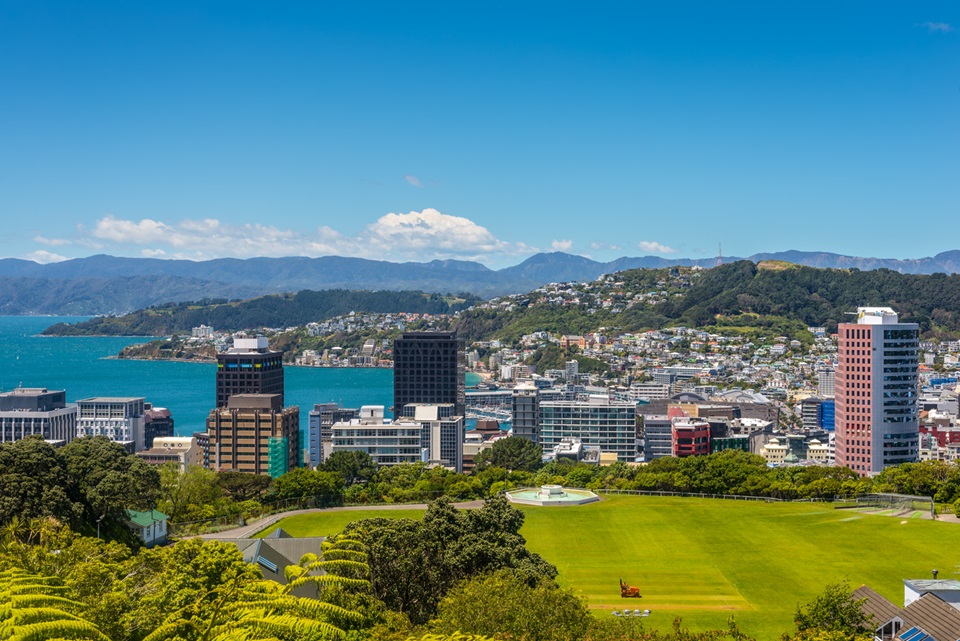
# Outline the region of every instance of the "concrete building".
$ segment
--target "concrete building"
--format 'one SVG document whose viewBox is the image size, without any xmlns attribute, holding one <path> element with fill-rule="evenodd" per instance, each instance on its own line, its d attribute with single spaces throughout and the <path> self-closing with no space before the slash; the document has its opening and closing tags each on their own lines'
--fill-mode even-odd
<svg viewBox="0 0 960 641">
<path fill-rule="evenodd" d="M 240 338 L 234 339 L 233 347 L 228 351 L 217 355 L 216 394 L 216 408 L 227 407 L 230 396 L 237 394 L 276 394 L 280 396 L 282 407 L 284 395 L 284 376 L 281 352 L 271 351 L 268 346 L 268 339 L 261 337 L 255 338 Z"/>
<path fill-rule="evenodd" d="M 163 465 L 169 463 L 176 463 L 185 472 L 188 466 L 202 467 L 204 463 L 203 450 L 195 437 L 170 437 L 156 437 L 151 448 L 136 453 L 136 455 L 149 464 L 156 465 Z"/>
<path fill-rule="evenodd" d="M 508 433 L 500 429 L 499 423 L 495 420 L 487 419 L 482 419 L 477 421 L 475 429 L 466 432 L 464 436 L 463 451 L 463 473 L 472 473 L 475 466 L 475 458 L 481 451 L 491 448 L 497 439 L 508 437 Z"/>
<path fill-rule="evenodd" d="M 833 368 L 826 368 L 818 370 L 818 396 L 825 399 L 832 399 L 835 395 L 835 372 Z"/>
<path fill-rule="evenodd" d="M 77 437 L 98 436 L 106 436 L 109 440 L 122 444 L 131 454 L 144 449 L 145 401 L 144 397 L 93 397 L 77 401 Z"/>
<path fill-rule="evenodd" d="M 209 468 L 220 471 L 234 471 L 268 475 L 274 478 L 300 466 L 299 425 L 299 407 L 283 407 L 281 394 L 236 394 L 229 397 L 227 407 L 213 409 L 207 419 L 207 431 L 209 438 Z"/>
<path fill-rule="evenodd" d="M 202 324 L 199 326 L 192 328 L 191 333 L 192 338 L 201 339 L 212 339 L 214 336 L 214 330 L 212 327 Z"/>
<path fill-rule="evenodd" d="M 551 450 L 565 439 L 577 439 L 585 446 L 598 446 L 602 452 L 616 454 L 618 460 L 632 462 L 637 461 L 639 440 L 636 417 L 636 404 L 628 402 L 611 401 L 607 396 L 591 395 L 587 401 L 542 401 L 539 406 L 540 424 L 539 443 L 544 451 Z"/>
<path fill-rule="evenodd" d="M 464 416 L 466 411 L 465 402 L 465 341 L 453 332 L 405 332 L 394 343 L 394 412 L 399 413 L 404 406 L 412 403 L 455 404 L 455 415 Z"/>
<path fill-rule="evenodd" d="M 512 430 L 514 436 L 525 438 L 535 443 L 539 443 L 540 426 L 539 410 L 540 402 L 540 396 L 537 387 L 531 384 L 521 384 L 513 388 L 512 395 Z"/>
<path fill-rule="evenodd" d="M 565 362 L 565 380 L 569 383 L 576 383 L 579 375 L 579 361 L 572 359 Z"/>
<path fill-rule="evenodd" d="M 861 475 L 877 473 L 887 467 L 919 460 L 918 392 L 918 366 L 919 326 L 914 323 L 900 323 L 896 312 L 886 307 L 860 307 L 857 323 L 843 323 L 838 326 L 838 364 L 835 381 L 836 465 L 849 467 Z"/>
<path fill-rule="evenodd" d="M 358 417 L 348 421 L 336 423 L 332 426 L 332 451 L 363 451 L 370 455 L 378 466 L 383 466 L 423 462 L 423 451 L 421 445 L 421 426 L 416 422 L 404 420 L 395 422 L 385 417 L 385 406 L 362 406 Z"/>
<path fill-rule="evenodd" d="M 710 454 L 710 425 L 706 420 L 690 417 L 675 417 L 671 419 L 672 435 L 672 455 L 676 457 L 684 457 Z"/>
<path fill-rule="evenodd" d="M 465 420 L 463 415 L 454 415 L 455 405 L 451 403 L 441 404 L 432 404 L 417 403 L 404 406 L 401 420 L 415 422 L 421 426 L 421 446 L 426 462 L 443 466 L 459 473 L 463 471 L 463 447 L 465 435 Z"/>
<path fill-rule="evenodd" d="M 673 456 L 672 433 L 672 427 L 669 417 L 663 414 L 644 415 L 643 422 L 644 444 L 644 461 L 650 461 L 660 458 Z"/>
<path fill-rule="evenodd" d="M 784 463 L 788 454 L 790 454 L 790 448 L 786 443 L 782 443 L 778 437 L 773 437 L 764 444 L 760 449 L 759 454 L 767 461 L 768 465 L 780 465 Z"/>
<path fill-rule="evenodd" d="M 18 388 L 8 392 L 0 393 L 0 443 L 7 443 L 17 441 L 27 436 L 40 435 L 48 442 L 64 444 L 73 440 L 77 433 L 77 410 L 75 405 L 65 403 L 65 390 L 49 390 L 45 388 Z"/>
<path fill-rule="evenodd" d="M 315 404 L 313 408 L 309 413 L 309 428 L 307 444 L 307 462 L 311 468 L 315 468 L 324 462 L 332 451 L 332 427 L 335 423 L 348 421 L 358 417 L 360 410 L 356 408 L 342 408 L 336 403 Z"/>
<path fill-rule="evenodd" d="M 653 400 L 668 399 L 672 394 L 670 385 L 659 383 L 632 383 L 628 390 L 628 395 L 631 401 L 644 401 L 648 402 Z"/>
<path fill-rule="evenodd" d="M 419 462 L 436 464 L 459 472 L 463 470 L 464 419 L 462 415 L 454 415 L 455 404 L 406 404 L 397 420 L 385 419 L 384 406 L 362 406 L 358 418 L 333 424 L 332 429 L 332 451 L 363 451 L 370 455 L 378 466 L 385 466 Z"/>
<path fill-rule="evenodd" d="M 173 437 L 175 434 L 175 422 L 171 412 L 167 408 L 155 407 L 150 403 L 144 403 L 144 448 L 149 449 L 153 446 L 155 438 L 160 437 Z"/>
</svg>

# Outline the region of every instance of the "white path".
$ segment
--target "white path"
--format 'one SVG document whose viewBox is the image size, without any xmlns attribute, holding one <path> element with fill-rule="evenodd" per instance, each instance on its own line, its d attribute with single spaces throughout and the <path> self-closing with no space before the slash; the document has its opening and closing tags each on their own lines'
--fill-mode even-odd
<svg viewBox="0 0 960 641">
<path fill-rule="evenodd" d="M 290 516 L 313 513 L 346 511 L 395 510 L 424 510 L 429 506 L 426 504 L 379 504 L 373 505 L 306 509 L 294 510 L 271 515 L 247 525 L 232 529 L 209 534 L 200 535 L 200 538 L 209 539 L 236 538 L 249 538 L 261 531 Z M 485 501 L 478 500 L 452 504 L 458 509 L 470 509 L 482 507 Z"/>
</svg>

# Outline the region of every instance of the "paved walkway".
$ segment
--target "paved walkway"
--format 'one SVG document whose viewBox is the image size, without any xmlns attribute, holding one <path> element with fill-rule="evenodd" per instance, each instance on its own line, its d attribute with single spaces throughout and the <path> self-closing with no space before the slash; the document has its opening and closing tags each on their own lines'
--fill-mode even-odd
<svg viewBox="0 0 960 641">
<path fill-rule="evenodd" d="M 422 503 L 420 504 L 383 504 L 326 508 L 316 508 L 295 510 L 274 514 L 244 526 L 214 533 L 200 535 L 200 538 L 209 539 L 236 538 L 250 538 L 257 533 L 268 528 L 284 518 L 297 515 L 323 512 L 385 510 L 426 510 L 429 505 Z M 479 508 L 484 505 L 484 501 L 478 500 L 469 502 L 453 503 L 457 509 L 470 509 Z"/>
</svg>

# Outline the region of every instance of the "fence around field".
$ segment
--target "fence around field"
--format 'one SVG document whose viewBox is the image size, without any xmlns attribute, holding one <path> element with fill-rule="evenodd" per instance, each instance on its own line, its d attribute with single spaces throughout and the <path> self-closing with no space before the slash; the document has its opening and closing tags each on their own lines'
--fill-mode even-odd
<svg viewBox="0 0 960 641">
<path fill-rule="evenodd" d="M 648 490 L 606 489 L 592 490 L 598 494 L 615 494 L 649 496 L 675 496 L 697 498 L 708 498 L 730 500 L 754 501 L 769 502 L 798 502 L 799 500 L 792 500 L 761 496 L 738 495 L 666 491 Z"/>
<path fill-rule="evenodd" d="M 264 529 L 284 518 L 288 513 L 300 510 L 339 507 L 358 507 L 369 506 L 373 508 L 386 505 L 414 505 L 429 502 L 445 494 L 439 491 L 419 493 L 408 501 L 384 501 L 372 503 L 355 503 L 345 502 L 342 494 L 323 495 L 314 497 L 279 500 L 264 504 L 258 510 L 244 514 L 233 514 L 197 521 L 168 523 L 168 535 L 173 538 L 206 534 L 212 534 L 222 531 L 257 524 L 263 526 L 259 529 Z"/>
<path fill-rule="evenodd" d="M 302 499 L 289 499 L 265 504 L 255 513 L 228 515 L 200 521 L 173 523 L 168 524 L 169 535 L 174 538 L 202 534 L 209 534 L 254 524 L 261 525 L 260 530 L 267 528 L 294 511 L 335 507 L 369 507 L 373 509 L 387 505 L 410 505 L 426 503 L 445 494 L 437 491 L 424 493 L 408 501 L 390 501 L 355 503 L 346 503 L 341 495 L 327 495 Z M 851 508 L 878 507 L 884 495 L 871 494 L 844 498 L 799 498 L 789 499 L 763 496 L 652 490 L 611 489 L 590 489 L 599 495 L 624 495 L 701 498 L 772 503 L 830 503 L 837 509 Z M 935 513 L 931 508 L 932 500 L 926 497 L 898 496 L 897 498 L 917 501 L 916 511 L 930 511 L 936 519 Z M 899 504 L 906 507 L 905 502 Z M 571 487 L 573 489 L 588 489 Z"/>
</svg>

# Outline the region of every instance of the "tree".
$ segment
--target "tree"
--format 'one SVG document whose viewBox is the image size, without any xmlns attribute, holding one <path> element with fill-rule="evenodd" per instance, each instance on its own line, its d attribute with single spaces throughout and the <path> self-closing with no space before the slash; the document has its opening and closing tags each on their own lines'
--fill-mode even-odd
<svg viewBox="0 0 960 641">
<path fill-rule="evenodd" d="M 373 478 L 377 471 L 377 466 L 370 455 L 361 451 L 335 451 L 320 467 L 325 471 L 340 473 L 347 485 L 351 485 L 368 481 Z"/>
<path fill-rule="evenodd" d="M 447 594 L 439 605 L 437 616 L 430 624 L 431 629 L 445 633 L 461 632 L 534 641 L 580 641 L 591 627 L 593 618 L 583 600 L 567 590 L 560 589 L 553 581 L 544 578 L 531 586 L 507 569 L 493 573 L 477 576 L 460 583 Z"/>
<path fill-rule="evenodd" d="M 217 473 L 202 467 L 191 465 L 183 472 L 177 463 L 168 463 L 159 468 L 160 488 L 158 508 L 168 516 L 171 522 L 182 522 L 212 518 L 216 511 L 216 505 L 222 501 L 224 494 L 218 482 Z"/>
<path fill-rule="evenodd" d="M 367 519 L 350 523 L 344 531 L 344 536 L 362 541 L 369 561 L 371 586 L 374 594 L 392 609 L 407 615 L 414 624 L 423 624 L 435 614 L 437 605 L 449 589 L 462 580 L 483 573 L 508 568 L 533 586 L 542 578 L 555 578 L 557 570 L 538 555 L 527 550 L 524 539 L 519 533 L 524 518 L 523 513 L 511 506 L 502 495 L 489 499 L 481 509 L 457 511 L 446 497 L 431 503 L 421 522 L 410 519 Z"/>
<path fill-rule="evenodd" d="M 129 532 L 124 523 L 127 509 L 153 509 L 158 496 L 159 472 L 138 457 L 128 454 L 120 444 L 109 441 L 105 436 L 77 439 L 59 449 L 57 453 L 63 463 L 68 475 L 68 481 L 86 506 L 82 531 L 93 531 L 95 522 L 102 517 L 102 529 L 109 531 L 118 538 L 130 537 Z"/>
<path fill-rule="evenodd" d="M 82 500 L 71 491 L 66 468 L 54 449 L 40 437 L 29 437 L 16 442 L 0 445 L 0 524 L 5 524 L 16 518 L 24 523 L 34 518 L 53 517 L 74 525 L 79 524 L 85 509 Z"/>
<path fill-rule="evenodd" d="M 542 466 L 542 447 L 523 437 L 509 437 L 495 441 L 491 448 L 480 452 L 475 459 L 477 469 L 481 471 L 490 465 L 510 470 L 519 470 L 534 472 Z"/>
<path fill-rule="evenodd" d="M 339 474 L 335 472 L 297 468 L 278 477 L 274 482 L 277 496 L 282 499 L 305 499 L 318 497 L 327 499 L 326 503 L 332 502 L 339 503 L 340 496 L 344 488 L 344 478 Z"/>
<path fill-rule="evenodd" d="M 260 499 L 269 488 L 272 482 L 271 478 L 264 475 L 231 471 L 225 471 L 217 473 L 217 483 L 226 495 L 239 502 L 255 499 Z"/>
<path fill-rule="evenodd" d="M 852 598 L 852 591 L 846 581 L 825 586 L 823 593 L 804 606 L 798 605 L 794 618 L 799 638 L 814 638 L 813 633 L 822 631 L 844 633 L 850 636 L 870 635 L 872 631 L 871 621 L 873 616 L 865 613 L 862 608 L 865 599 L 856 600 Z"/>
</svg>

